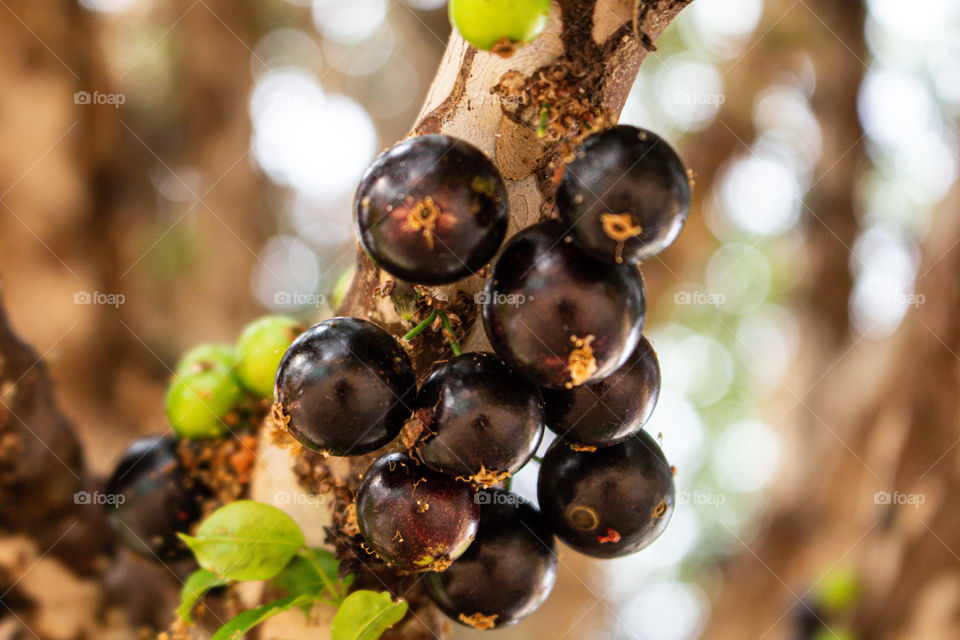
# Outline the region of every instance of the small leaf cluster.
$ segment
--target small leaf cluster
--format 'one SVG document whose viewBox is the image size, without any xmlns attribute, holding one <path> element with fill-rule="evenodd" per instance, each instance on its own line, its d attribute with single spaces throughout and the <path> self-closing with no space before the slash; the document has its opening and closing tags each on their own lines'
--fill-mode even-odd
<svg viewBox="0 0 960 640">
<path fill-rule="evenodd" d="M 199 527 L 195 536 L 179 534 L 195 556 L 200 567 L 186 580 L 181 592 L 181 604 L 176 613 L 184 623 L 192 623 L 192 610 L 209 590 L 237 582 L 270 580 L 272 586 L 286 595 L 264 605 L 244 611 L 223 624 L 213 636 L 211 640 L 237 640 L 254 627 L 276 614 L 296 608 L 308 615 L 314 603 L 323 603 L 338 608 L 331 624 L 331 640 L 375 640 L 405 616 L 408 606 L 404 600 L 394 601 L 389 593 L 366 590 L 349 591 L 354 576 L 338 577 L 339 560 L 329 551 L 307 546 L 302 531 L 290 516 L 273 506 L 247 500 L 230 503 L 212 513 Z"/>
</svg>

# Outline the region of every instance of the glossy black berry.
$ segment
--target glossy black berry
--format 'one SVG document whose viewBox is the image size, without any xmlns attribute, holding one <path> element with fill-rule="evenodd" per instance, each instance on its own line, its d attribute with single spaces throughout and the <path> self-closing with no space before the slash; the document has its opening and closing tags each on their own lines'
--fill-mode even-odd
<svg viewBox="0 0 960 640">
<path fill-rule="evenodd" d="M 661 380 L 659 363 L 656 354 L 646 338 L 642 338 L 639 345 L 624 364 L 612 374 L 598 383 L 584 385 L 570 389 L 543 389 L 546 412 L 546 423 L 551 430 L 568 441 L 590 446 L 603 446 L 612 444 L 640 430 L 652 414 L 658 398 Z"/>
<path fill-rule="evenodd" d="M 127 546 L 145 556 L 162 561 L 179 560 L 190 556 L 189 551 L 176 534 L 187 531 L 200 515 L 199 501 L 185 486 L 180 462 L 176 451 L 178 440 L 173 437 L 148 437 L 134 441 L 126 450 L 107 483 L 105 500 L 108 510 L 108 520 L 112 529 Z"/>
<path fill-rule="evenodd" d="M 284 423 L 290 434 L 306 447 L 331 455 L 342 456 L 368 453 L 386 444 L 398 434 L 410 412 L 416 389 L 415 379 L 408 356 L 390 334 L 370 322 L 353 318 L 335 318 L 313 326 L 297 338 L 285 353 L 278 369 L 275 388 L 275 419 Z"/>
<path fill-rule="evenodd" d="M 498 490 L 485 490 L 476 495 L 482 502 L 479 527 L 475 541 L 453 565 L 442 573 L 428 573 L 424 580 L 431 598 L 453 620 L 478 629 L 500 628 L 516 623 L 536 610 L 548 596 L 556 580 L 557 560 L 553 533 L 537 509 L 517 495 Z"/>
<path fill-rule="evenodd" d="M 357 494 L 356 503 L 357 520 L 361 534 L 370 550 L 376 553 L 382 560 L 396 569 L 412 571 L 442 570 L 463 554 L 475 537 L 479 521 L 480 510 L 471 487 L 447 475 L 432 470 L 403 453 L 392 453 L 379 458 L 367 470 Z"/>
<path fill-rule="evenodd" d="M 419 457 L 430 467 L 487 486 L 500 482 L 520 469 L 534 454 L 542 437 L 544 425 L 541 395 L 536 386 L 513 374 L 499 358 L 490 353 L 467 353 L 448 361 L 433 371 L 423 384 L 416 400 L 416 416 L 424 425 L 424 436 L 418 446 Z"/>
<path fill-rule="evenodd" d="M 652 132 L 624 125 L 589 136 L 575 153 L 575 159 L 567 166 L 557 194 L 557 207 L 562 221 L 570 228 L 577 243 L 593 255 L 611 262 L 635 262 L 649 259 L 671 244 L 682 229 L 689 212 L 691 193 L 690 183 L 683 162 L 668 143 Z"/>
<path fill-rule="evenodd" d="M 496 261 L 483 294 L 483 316 L 486 332 L 497 354 L 518 373 L 544 387 L 567 388 L 596 382 L 611 374 L 628 358 L 640 340 L 645 314 L 645 293 L 639 272 L 631 266 L 609 264 L 589 256 L 572 243 L 559 222 L 548 220 L 529 227 L 511 238 Z"/>
<path fill-rule="evenodd" d="M 576 551 L 599 558 L 613 558 L 636 552 L 652 543 L 665 529 L 673 512 L 675 500 L 675 491 L 671 469 L 657 443 L 643 430 L 617 444 L 592 450 L 574 450 L 561 440 L 556 441 L 547 452 L 541 465 L 538 482 L 538 498 L 541 510 L 557 536 Z"/>
<path fill-rule="evenodd" d="M 505 237 L 508 215 L 508 203 L 504 183 L 492 162 L 478 149 L 460 139 L 434 134 L 404 140 L 379 156 L 362 178 L 355 198 L 355 214 L 358 237 L 366 250 L 387 272 L 407 281 L 425 284 L 450 283 L 470 275 L 485 265 L 495 254 Z"/>
</svg>

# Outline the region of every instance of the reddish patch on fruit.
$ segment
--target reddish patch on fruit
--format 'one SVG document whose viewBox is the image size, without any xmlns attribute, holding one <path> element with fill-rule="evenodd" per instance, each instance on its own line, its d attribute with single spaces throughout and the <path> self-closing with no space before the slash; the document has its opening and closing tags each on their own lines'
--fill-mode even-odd
<svg viewBox="0 0 960 640">
<path fill-rule="evenodd" d="M 621 538 L 620 534 L 616 530 L 612 528 L 608 528 L 606 534 L 607 535 L 597 536 L 598 541 L 602 544 L 611 543 L 618 543 Z"/>
<path fill-rule="evenodd" d="M 386 563 L 400 570 L 411 571 L 442 570 L 466 550 L 475 536 L 479 520 L 479 506 L 474 502 L 473 489 L 468 485 L 417 463 L 414 459 L 403 453 L 393 453 L 382 457 L 373 463 L 365 474 L 356 498 L 356 515 L 358 527 L 368 547 Z"/>
</svg>

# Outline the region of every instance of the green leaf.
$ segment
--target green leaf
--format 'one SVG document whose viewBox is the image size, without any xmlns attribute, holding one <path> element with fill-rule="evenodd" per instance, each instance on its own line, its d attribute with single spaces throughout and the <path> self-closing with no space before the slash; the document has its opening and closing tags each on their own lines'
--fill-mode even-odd
<svg viewBox="0 0 960 640">
<path fill-rule="evenodd" d="M 215 511 L 200 526 L 195 537 L 179 534 L 193 552 L 201 566 L 225 579 L 249 581 L 270 579 L 279 573 L 304 544 L 303 533 L 290 516 L 273 506 L 251 501 L 237 501 L 228 504 Z"/>
<path fill-rule="evenodd" d="M 191 574 L 183 585 L 181 592 L 181 603 L 176 612 L 179 618 L 188 623 L 192 623 L 191 611 L 206 592 L 213 588 L 224 585 L 228 582 L 215 574 L 205 569 L 198 569 Z"/>
<path fill-rule="evenodd" d="M 242 612 L 227 622 L 212 636 L 211 640 L 238 640 L 252 628 L 273 616 L 298 606 L 309 604 L 312 600 L 311 596 L 303 595 L 299 596 L 288 596 L 262 606 Z"/>
<path fill-rule="evenodd" d="M 341 601 L 353 579 L 352 574 L 341 580 L 337 577 L 339 562 L 331 552 L 320 548 L 304 550 L 272 580 L 274 585 L 292 595 L 309 594 L 318 597 L 325 595 L 337 603 Z M 323 575 L 319 574 L 322 569 Z"/>
<path fill-rule="evenodd" d="M 394 602 L 388 593 L 363 590 L 352 592 L 344 601 L 331 622 L 331 640 L 377 640 L 390 627 L 398 622 L 405 616 L 408 606 L 405 601 Z"/>
</svg>

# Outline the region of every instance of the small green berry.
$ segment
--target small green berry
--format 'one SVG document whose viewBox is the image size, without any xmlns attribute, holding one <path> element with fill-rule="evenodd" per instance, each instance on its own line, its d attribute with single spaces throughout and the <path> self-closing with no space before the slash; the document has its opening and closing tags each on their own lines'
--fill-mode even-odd
<svg viewBox="0 0 960 640">
<path fill-rule="evenodd" d="M 823 577 L 816 590 L 816 600 L 822 609 L 831 614 L 837 614 L 848 610 L 855 606 L 860 594 L 860 580 L 858 575 L 849 568 L 837 567 L 831 570 Z"/>
<path fill-rule="evenodd" d="M 276 372 L 283 355 L 292 342 L 304 329 L 301 323 L 290 317 L 278 315 L 260 317 L 246 326 L 239 337 L 236 348 L 239 359 L 238 372 L 241 381 L 248 390 L 262 397 L 272 396 Z"/>
<path fill-rule="evenodd" d="M 333 289 L 331 296 L 331 308 L 335 310 L 339 308 L 345 297 L 351 283 L 356 270 L 356 266 L 352 266 L 343 272 L 338 278 Z"/>
<path fill-rule="evenodd" d="M 231 370 L 236 366 L 237 360 L 233 347 L 225 344 L 205 343 L 196 346 L 185 353 L 179 360 L 175 371 L 177 375 L 182 375 L 220 368 Z"/>
<path fill-rule="evenodd" d="M 813 640 L 857 640 L 857 636 L 850 630 L 844 627 L 833 626 L 830 628 L 819 630 L 813 638 Z"/>
<path fill-rule="evenodd" d="M 166 409 L 169 421 L 175 431 L 180 437 L 194 439 L 217 438 L 230 431 L 223 418 L 235 407 L 243 392 L 232 371 L 219 365 L 211 369 L 175 375 L 166 397 Z"/>
<path fill-rule="evenodd" d="M 449 14 L 451 20 L 465 40 L 478 49 L 493 50 L 503 53 L 512 52 L 512 45 L 531 42 L 542 33 L 546 26 L 551 4 L 550 0 L 449 0 Z"/>
</svg>

